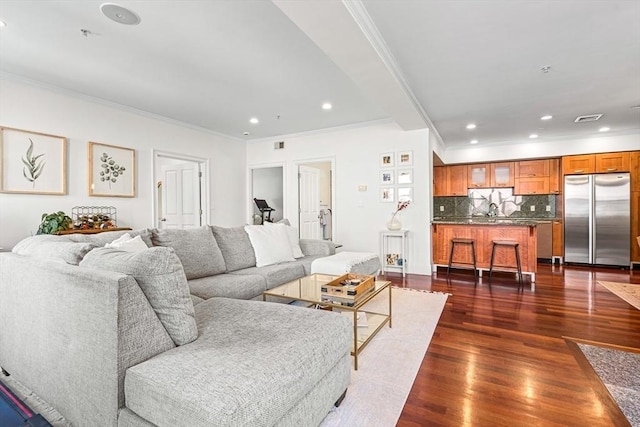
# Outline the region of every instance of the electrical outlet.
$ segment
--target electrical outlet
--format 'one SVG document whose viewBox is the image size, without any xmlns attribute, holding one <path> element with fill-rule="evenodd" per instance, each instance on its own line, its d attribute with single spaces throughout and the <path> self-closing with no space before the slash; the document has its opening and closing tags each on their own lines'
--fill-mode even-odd
<svg viewBox="0 0 640 427">
<path fill-rule="evenodd" d="M 535 211 L 535 205 L 531 205 L 533 206 L 530 206 L 530 211 L 533 212 Z"/>
<path fill-rule="evenodd" d="M 440 212 L 444 212 L 445 208 L 444 210 L 444 206 L 439 206 L 439 208 Z"/>
<path fill-rule="evenodd" d="M 550 212 L 551 211 L 551 207 L 550 205 L 546 205 L 546 212 Z"/>
</svg>

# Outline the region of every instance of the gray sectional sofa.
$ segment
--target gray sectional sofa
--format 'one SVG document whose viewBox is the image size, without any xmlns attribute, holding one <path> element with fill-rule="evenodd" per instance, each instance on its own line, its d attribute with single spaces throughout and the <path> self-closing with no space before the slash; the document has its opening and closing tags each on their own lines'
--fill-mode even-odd
<svg viewBox="0 0 640 427">
<path fill-rule="evenodd" d="M 42 397 L 74 425 L 81 426 L 284 426 L 317 425 L 345 392 L 350 379 L 352 327 L 346 318 L 333 313 L 259 301 L 262 291 L 307 274 L 313 259 L 336 251 L 330 242 L 304 240 L 299 243 L 305 256 L 294 261 L 256 268 L 250 242 L 243 228 L 211 227 L 190 230 L 137 230 L 128 233 L 139 236 L 150 248 L 135 253 L 102 246 L 124 233 L 110 232 L 93 235 L 35 236 L 18 243 L 13 252 L 0 255 L 0 367 L 18 381 Z"/>
</svg>

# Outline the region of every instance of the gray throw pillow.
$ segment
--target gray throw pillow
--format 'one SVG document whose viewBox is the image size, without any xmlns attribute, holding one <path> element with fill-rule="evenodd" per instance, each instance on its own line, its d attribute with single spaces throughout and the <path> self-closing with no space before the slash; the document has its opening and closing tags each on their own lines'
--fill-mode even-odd
<svg viewBox="0 0 640 427">
<path fill-rule="evenodd" d="M 139 252 L 130 252 L 112 248 L 95 248 L 85 256 L 79 266 L 83 267 L 118 272 L 133 276 L 150 303 L 159 319 L 176 345 L 183 345 L 195 340 L 198 334 L 193 305 L 190 295 L 188 285 L 181 262 L 171 248 L 155 247 Z"/>
<path fill-rule="evenodd" d="M 256 259 L 253 247 L 248 235 L 243 227 L 238 227 L 228 228 L 217 226 L 211 226 L 213 233 L 223 255 L 227 269 L 230 272 L 246 268 L 256 267 Z"/>
<path fill-rule="evenodd" d="M 176 254 L 182 263 L 188 280 L 211 276 L 223 273 L 227 271 L 227 269 L 223 255 L 209 227 L 206 226 L 192 229 L 167 229 L 161 230 L 153 229 L 151 237 L 154 245 L 159 246 L 170 247 L 174 249 Z"/>
</svg>

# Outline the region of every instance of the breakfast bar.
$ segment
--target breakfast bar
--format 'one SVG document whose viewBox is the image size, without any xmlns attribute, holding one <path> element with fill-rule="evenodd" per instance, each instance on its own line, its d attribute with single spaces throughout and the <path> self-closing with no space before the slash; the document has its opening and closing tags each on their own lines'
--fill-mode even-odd
<svg viewBox="0 0 640 427">
<path fill-rule="evenodd" d="M 518 243 L 522 273 L 530 276 L 533 287 L 537 270 L 537 225 L 536 221 L 516 220 L 484 220 L 462 219 L 458 220 L 450 219 L 451 220 L 432 221 L 433 269 L 434 274 L 438 267 L 447 267 L 452 243 L 452 239 L 471 239 L 475 240 L 476 265 L 482 278 L 482 271 L 489 271 L 493 244 L 494 241 L 512 241 Z M 496 253 L 495 265 L 516 267 L 516 259 L 514 253 L 510 251 L 501 251 Z M 473 260 L 470 247 L 456 247 L 456 259 L 460 262 L 471 264 Z M 495 272 L 503 269 L 494 268 Z"/>
</svg>

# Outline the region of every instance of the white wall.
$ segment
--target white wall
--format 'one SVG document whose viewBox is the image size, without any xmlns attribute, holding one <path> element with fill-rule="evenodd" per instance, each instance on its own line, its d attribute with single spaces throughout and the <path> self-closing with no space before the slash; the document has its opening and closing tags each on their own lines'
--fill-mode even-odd
<svg viewBox="0 0 640 427">
<path fill-rule="evenodd" d="M 591 138 L 573 139 L 549 141 L 537 141 L 528 143 L 505 145 L 474 146 L 450 148 L 446 150 L 443 157 L 438 153 L 440 157 L 446 164 L 509 160 L 545 157 L 556 157 L 568 155 L 607 152 L 640 150 L 640 133 L 624 135 L 599 135 Z"/>
<path fill-rule="evenodd" d="M 0 246 L 9 248 L 23 238 L 36 233 L 42 213 L 61 210 L 70 215 L 73 206 L 113 206 L 117 207 L 118 225 L 135 228 L 152 227 L 152 192 L 154 188 L 152 173 L 152 149 L 210 158 L 211 202 L 210 216 L 212 224 L 227 225 L 239 225 L 245 223 L 246 195 L 246 143 L 241 141 L 153 118 L 79 97 L 0 78 L 0 125 L 15 128 L 68 137 L 67 173 L 68 191 L 66 196 L 50 196 L 0 193 Z M 136 149 L 136 198 L 89 197 L 87 187 L 87 141 L 97 142 Z"/>
<path fill-rule="evenodd" d="M 298 225 L 297 164 L 330 158 L 335 160 L 334 241 L 344 245 L 343 250 L 356 251 L 379 252 L 379 234 L 395 209 L 395 203 L 380 203 L 379 158 L 381 153 L 412 150 L 414 157 L 414 203 L 400 215 L 403 228 L 410 230 L 408 261 L 408 272 L 418 274 L 430 274 L 430 252 L 429 213 L 431 209 L 431 198 L 429 180 L 431 165 L 428 130 L 403 131 L 394 123 L 379 123 L 361 127 L 320 132 L 303 136 L 279 137 L 247 143 L 247 160 L 249 168 L 262 164 L 285 162 L 285 216 Z M 275 140 L 285 140 L 285 149 L 273 150 Z M 367 185 L 367 191 L 358 191 L 360 185 Z"/>
</svg>

